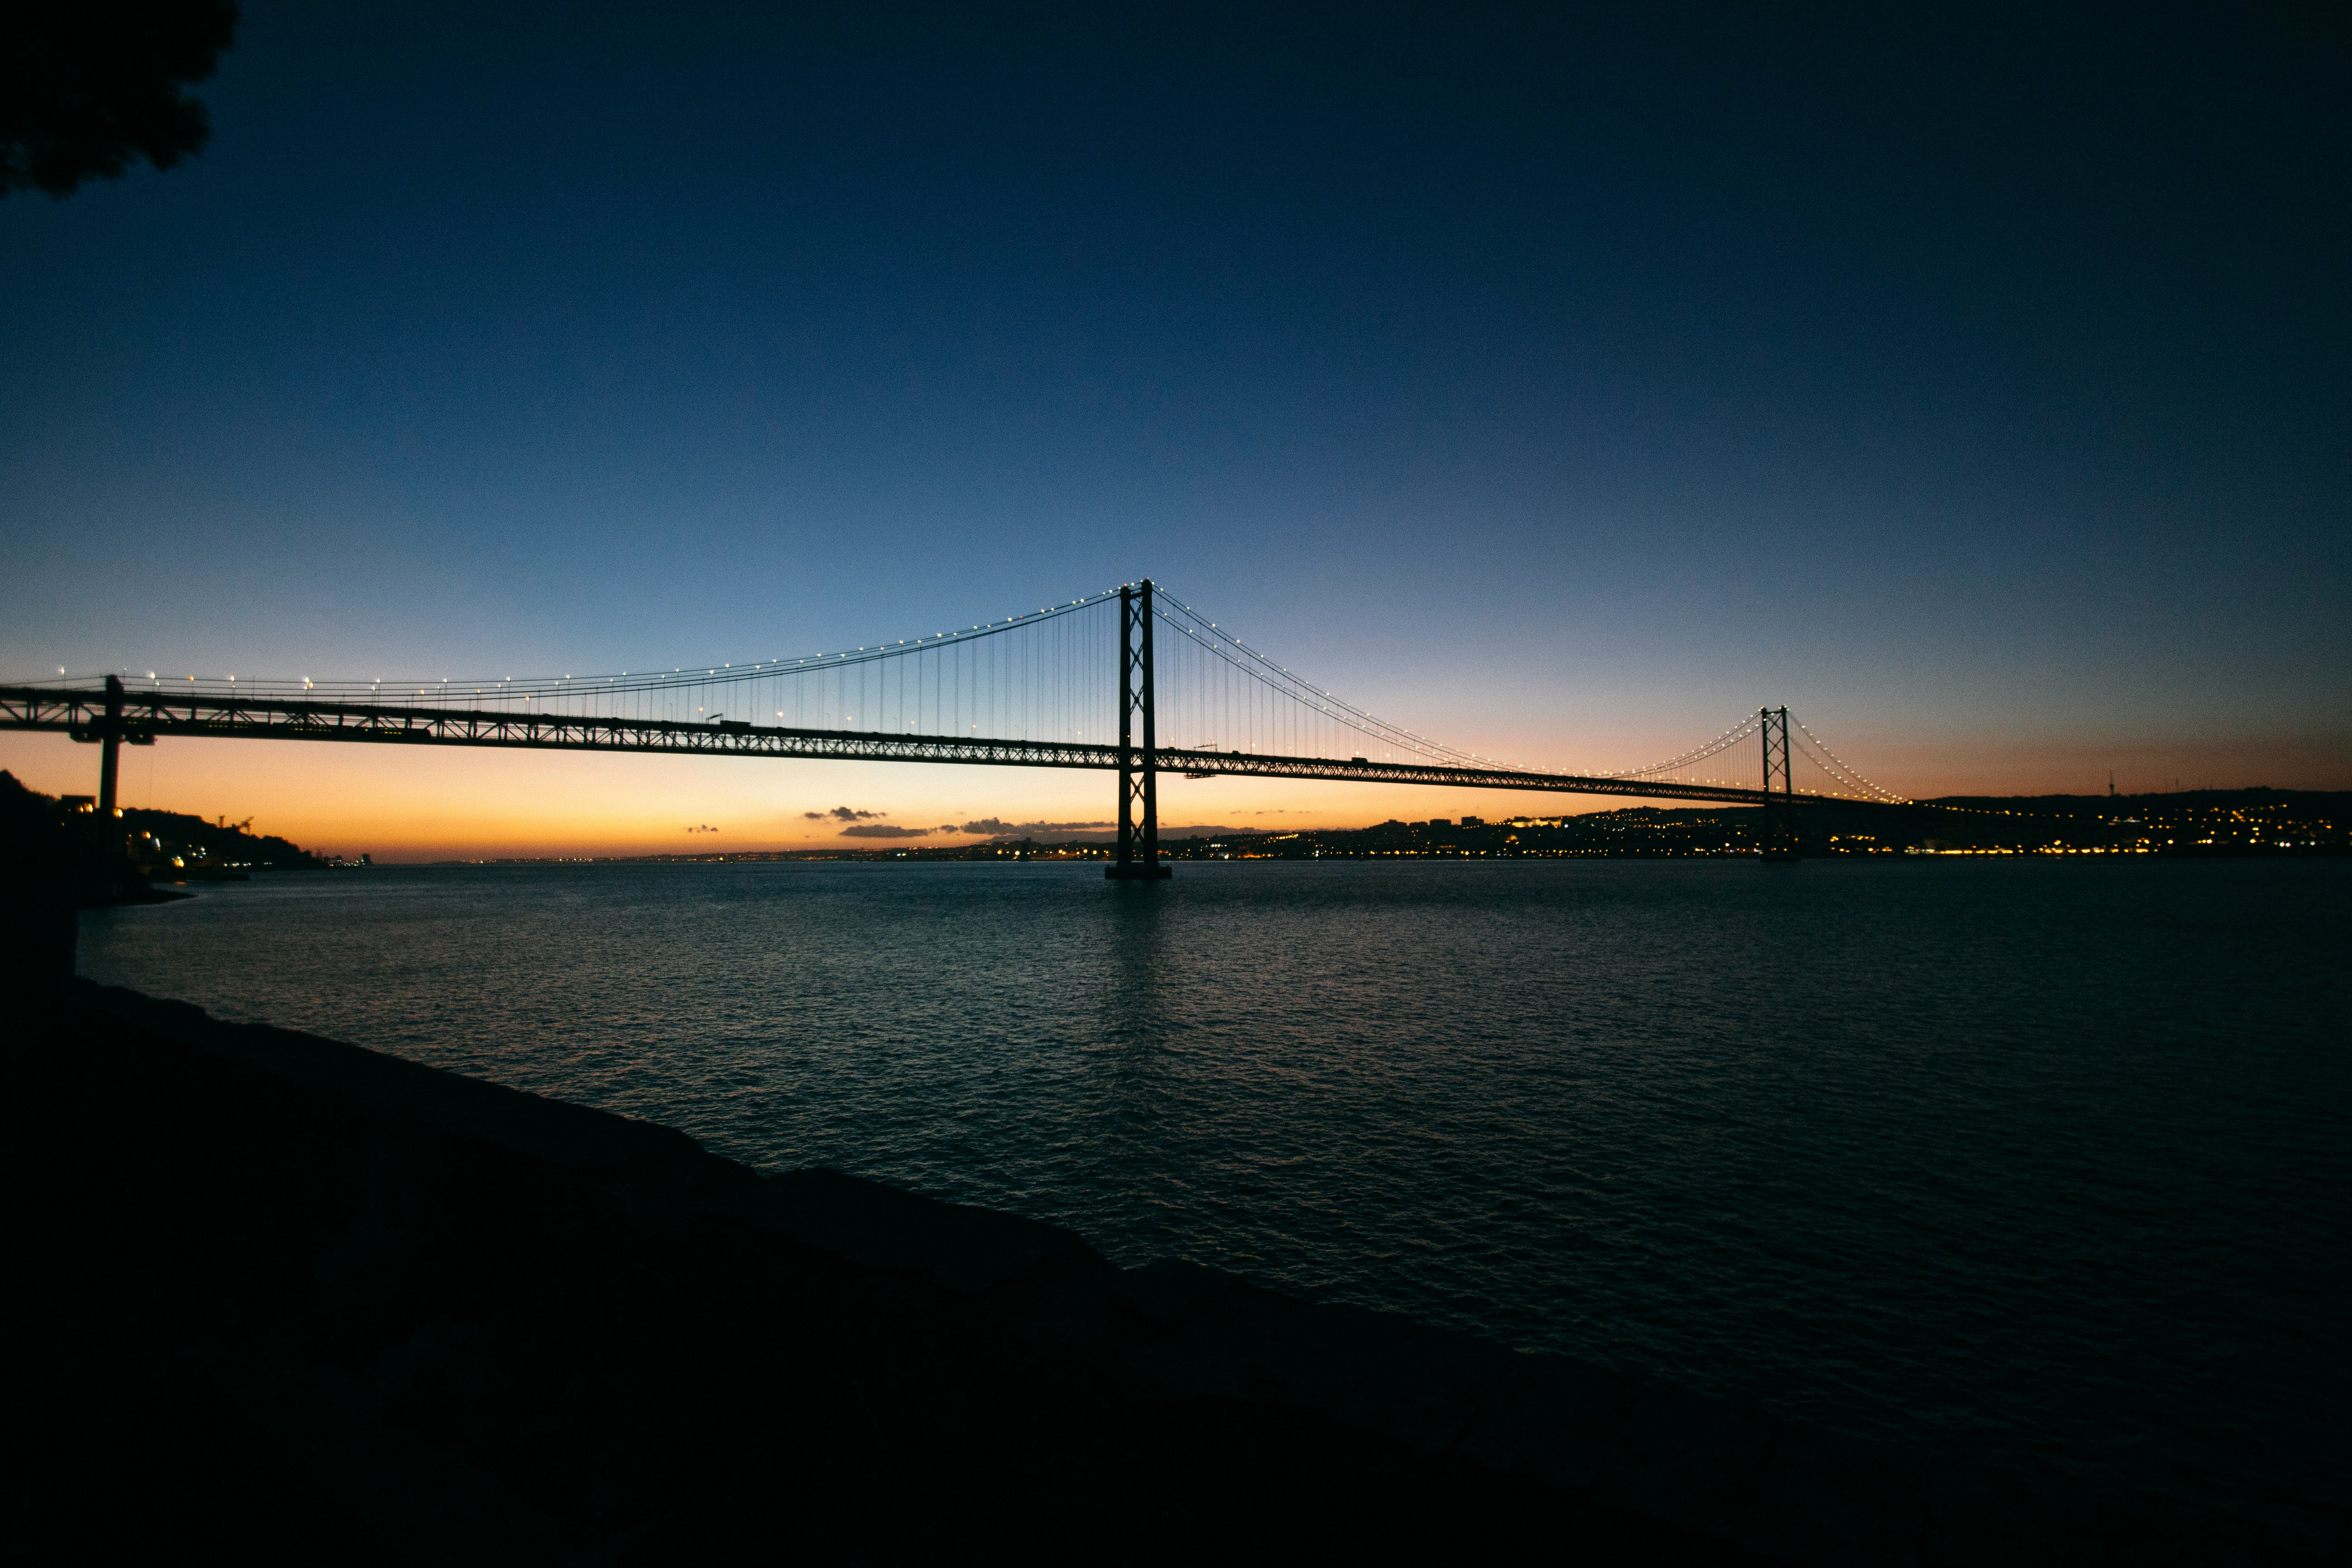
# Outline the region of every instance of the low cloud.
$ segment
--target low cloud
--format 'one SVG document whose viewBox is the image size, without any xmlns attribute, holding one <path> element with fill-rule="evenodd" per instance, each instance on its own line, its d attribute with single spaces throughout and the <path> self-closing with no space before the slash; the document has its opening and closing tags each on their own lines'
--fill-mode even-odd
<svg viewBox="0 0 2352 1568">
<path fill-rule="evenodd" d="M 965 823 L 961 831 L 970 834 L 994 836 L 1044 832 L 1066 832 L 1112 827 L 1117 824 L 1108 821 L 1075 822 L 1056 822 L 1035 821 L 1022 823 L 1009 823 L 994 817 Z"/>
<path fill-rule="evenodd" d="M 886 824 L 864 823 L 845 827 L 840 836 L 876 838 L 910 838 L 929 836 L 933 830 L 926 827 L 909 827 Z"/>
<path fill-rule="evenodd" d="M 850 808 L 845 806 L 835 806 L 829 814 L 831 817 L 846 823 L 866 821 L 877 818 L 887 814 Z"/>
<path fill-rule="evenodd" d="M 820 812 L 811 811 L 803 813 L 804 819 L 815 821 L 821 821 L 825 819 L 826 814 Z"/>
</svg>

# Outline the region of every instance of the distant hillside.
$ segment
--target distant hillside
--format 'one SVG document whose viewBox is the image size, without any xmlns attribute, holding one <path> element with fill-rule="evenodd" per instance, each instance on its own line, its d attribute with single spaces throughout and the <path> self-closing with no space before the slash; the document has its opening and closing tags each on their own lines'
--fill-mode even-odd
<svg viewBox="0 0 2352 1568">
<path fill-rule="evenodd" d="M 2352 792 L 2285 790 L 2257 786 L 2235 790 L 2199 790 L 2135 795 L 1979 796 L 1948 795 L 1922 803 L 1935 805 L 2075 816 L 2155 816 L 2161 817 L 2259 813 L 2299 819 L 2329 818 L 2340 823 L 2352 819 Z"/>
<path fill-rule="evenodd" d="M 62 799 L 28 789 L 11 773 L 0 770 L 0 795 L 14 836 L 65 834 L 73 841 L 78 861 L 95 854 L 124 862 L 144 877 L 168 879 L 189 870 L 303 869 L 322 868 L 328 863 L 281 837 L 251 834 L 248 823 L 208 822 L 192 815 L 140 808 L 124 808 L 111 825 L 101 821 L 90 811 L 72 807 Z"/>
<path fill-rule="evenodd" d="M 1797 822 L 1808 858 L 1898 856 L 1926 853 L 2127 854 L 2179 858 L 2341 856 L 2352 852 L 2352 793 L 2252 789 L 2138 796 L 1951 797 L 1894 807 L 1801 798 Z M 1164 859 L 1335 858 L 1708 858 L 1754 856 L 1763 838 L 1762 812 L 1754 806 L 1637 806 L 1576 815 L 1392 821 L 1368 827 L 1267 831 L 1186 827 L 1162 830 L 1159 849 Z M 979 861 L 1103 858 L 1109 847 L 1099 834 L 1004 837 L 976 844 L 717 851 L 632 858 L 665 861 L 802 860 Z"/>
<path fill-rule="evenodd" d="M 207 822 L 191 815 L 139 808 L 124 808 L 121 818 L 127 834 L 150 836 L 163 852 L 163 858 L 200 858 L 236 868 L 319 868 L 327 863 L 282 837 L 251 834 L 247 823 Z"/>
<path fill-rule="evenodd" d="M 2352 793 L 2248 789 L 2137 796 L 1952 797 L 1892 808 L 1801 799 L 1798 824 L 1807 856 L 1837 857 L 1946 852 L 2150 854 L 2173 857 L 2343 855 L 2352 847 Z M 1722 857 L 1755 854 L 1763 833 L 1758 807 L 1635 807 L 1571 816 L 1391 822 L 1367 828 L 1241 834 L 1160 841 L 1168 858 L 1317 858 Z M 1053 854 L 1059 845 L 1019 846 L 1024 853 Z"/>
</svg>

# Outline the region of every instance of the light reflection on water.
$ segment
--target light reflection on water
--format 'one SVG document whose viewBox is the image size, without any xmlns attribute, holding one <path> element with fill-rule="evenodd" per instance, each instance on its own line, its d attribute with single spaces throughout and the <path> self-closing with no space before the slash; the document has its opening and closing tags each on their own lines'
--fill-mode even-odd
<svg viewBox="0 0 2352 1568">
<path fill-rule="evenodd" d="M 2347 864 L 1619 863 L 1183 865 L 1168 885 L 1111 885 L 1087 866 L 784 864 L 420 868 L 267 877 L 178 904 L 85 916 L 84 974 L 686 1128 L 717 1151 L 766 1167 L 824 1163 L 1069 1225 L 1122 1262 L 1162 1253 L 1762 1400 L 1783 1412 L 1979 1458 L 2182 1487 L 2338 1529 L 2336 1424 L 2352 1402 L 2339 1311 L 2350 1195 Z"/>
</svg>

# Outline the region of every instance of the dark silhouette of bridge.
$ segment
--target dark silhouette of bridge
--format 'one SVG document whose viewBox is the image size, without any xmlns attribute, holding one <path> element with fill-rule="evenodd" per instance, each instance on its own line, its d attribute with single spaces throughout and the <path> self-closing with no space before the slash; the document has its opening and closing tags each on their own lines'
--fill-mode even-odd
<svg viewBox="0 0 2352 1568">
<path fill-rule="evenodd" d="M 1167 877 L 1158 852 L 1158 774 L 1309 778 L 1668 799 L 1764 808 L 1764 858 L 1795 859 L 1800 805 L 1899 806 L 1910 804 L 1860 777 L 1782 708 L 1761 708 L 1717 737 L 1675 758 L 1628 772 L 1581 773 L 1505 765 L 1373 718 L 1260 654 L 1147 580 L 1003 620 L 831 654 L 618 675 L 364 682 L 148 676 L 0 686 L 0 729 L 59 731 L 102 748 L 98 809 L 116 810 L 120 749 L 167 736 L 646 752 L 1090 769 L 1118 774 L 1118 838 L 1107 875 L 1118 879 Z M 1160 744 L 1167 719 L 1194 742 Z M 1799 766 L 1817 776 L 1800 788 Z M 1176 635 L 1158 648 L 1160 627 Z"/>
</svg>

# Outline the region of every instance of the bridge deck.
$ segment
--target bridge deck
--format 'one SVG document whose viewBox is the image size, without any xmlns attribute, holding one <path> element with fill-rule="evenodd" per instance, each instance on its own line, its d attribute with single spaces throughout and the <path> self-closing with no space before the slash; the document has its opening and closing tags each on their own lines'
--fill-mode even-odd
<svg viewBox="0 0 2352 1568">
<path fill-rule="evenodd" d="M 435 745 L 1119 770 L 1120 748 L 1102 744 L 594 717 L 563 714 L 133 691 L 122 696 L 121 740 L 137 745 L 163 736 Z M 1161 748 L 1156 761 L 1161 773 L 1319 779 L 1534 791 L 1760 805 L 1769 803 L 1765 790 L 1748 787 L 1519 771 Z M 67 732 L 78 740 L 100 740 L 106 725 L 106 695 L 88 689 L 0 686 L 0 730 Z M 1798 796 L 1864 807 L 1881 804 L 1843 796 Z"/>
</svg>

